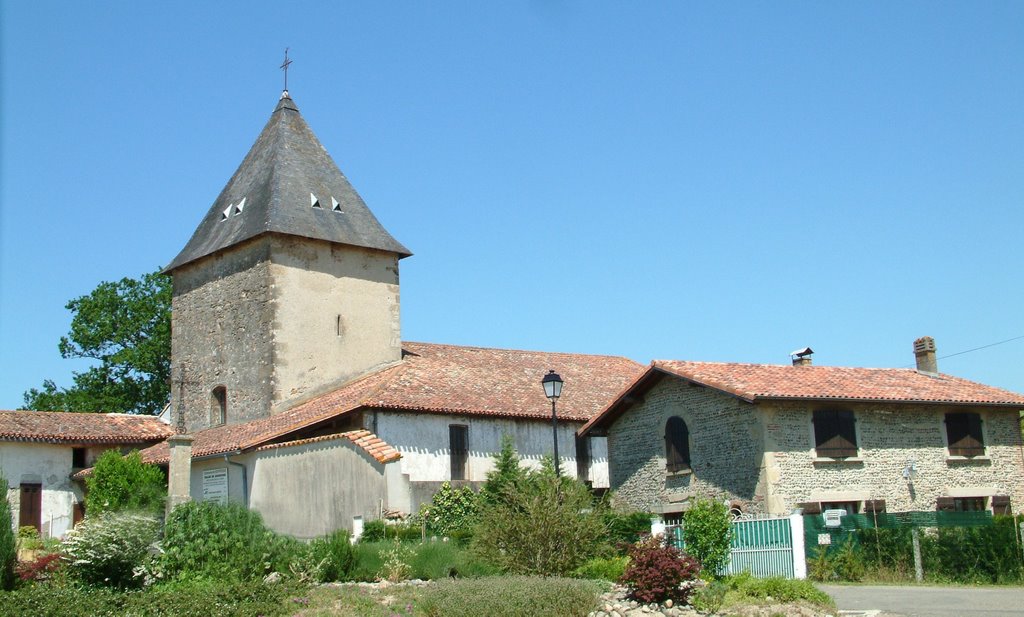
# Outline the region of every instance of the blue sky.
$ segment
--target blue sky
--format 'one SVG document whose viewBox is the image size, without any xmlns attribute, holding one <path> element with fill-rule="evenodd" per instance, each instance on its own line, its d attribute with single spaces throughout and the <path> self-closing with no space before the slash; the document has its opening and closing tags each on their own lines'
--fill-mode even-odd
<svg viewBox="0 0 1024 617">
<path fill-rule="evenodd" d="M 402 262 L 402 334 L 406 340 L 623 355 L 645 363 L 653 358 L 786 363 L 791 350 L 811 345 L 817 364 L 892 367 L 913 365 L 912 339 L 931 334 L 943 356 L 1024 335 L 1024 207 L 1024 3 L 898 3 L 322 2 L 0 2 L 2 85 L 0 109 L 0 409 L 20 406 L 23 391 L 49 378 L 64 386 L 84 363 L 60 359 L 56 344 L 71 322 L 64 303 L 100 283 L 156 269 L 177 254 L 250 147 L 279 99 L 283 48 L 291 47 L 290 90 L 308 123 L 388 230 L 416 254 Z M 939 361 L 941 371 L 1024 392 L 1024 338 Z"/>
</svg>

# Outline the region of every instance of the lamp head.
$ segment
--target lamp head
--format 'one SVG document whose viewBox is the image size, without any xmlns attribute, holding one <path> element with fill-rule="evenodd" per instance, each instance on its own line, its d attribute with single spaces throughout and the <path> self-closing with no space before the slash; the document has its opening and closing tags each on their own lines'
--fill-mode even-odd
<svg viewBox="0 0 1024 617">
<path fill-rule="evenodd" d="M 546 397 L 555 402 L 560 396 L 563 384 L 562 378 L 553 370 L 549 370 L 549 372 L 543 377 L 542 382 Z"/>
</svg>

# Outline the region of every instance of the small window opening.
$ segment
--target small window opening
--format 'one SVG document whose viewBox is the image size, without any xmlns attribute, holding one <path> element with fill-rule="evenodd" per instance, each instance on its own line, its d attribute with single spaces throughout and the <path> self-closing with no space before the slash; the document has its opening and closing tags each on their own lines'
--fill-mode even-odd
<svg viewBox="0 0 1024 617">
<path fill-rule="evenodd" d="M 827 409 L 814 411 L 813 420 L 815 439 L 815 444 L 817 456 L 825 458 L 841 458 L 854 457 L 858 454 L 855 430 L 855 418 L 852 411 L 844 410 Z"/>
<path fill-rule="evenodd" d="M 322 209 L 322 207 L 317 197 L 312 193 L 310 193 L 310 199 L 311 207 L 313 208 Z"/>
<path fill-rule="evenodd" d="M 234 215 L 238 215 L 242 213 L 246 202 L 246 198 L 243 198 L 239 203 L 234 206 L 234 212 L 233 210 Z"/>
<path fill-rule="evenodd" d="M 86 468 L 86 448 L 82 447 L 72 449 L 72 467 L 78 469 Z"/>
<path fill-rule="evenodd" d="M 343 333 L 343 328 L 342 317 L 339 313 L 336 317 L 336 336 L 341 337 Z"/>
<path fill-rule="evenodd" d="M 331 199 L 332 205 L 332 211 L 340 213 L 342 211 L 341 209 L 341 205 L 332 195 Z"/>
<path fill-rule="evenodd" d="M 223 220 L 227 220 L 231 212 L 233 206 L 229 205 L 226 209 L 223 210 L 221 216 L 220 220 L 223 221 Z"/>
<path fill-rule="evenodd" d="M 962 412 L 958 413 L 946 413 L 945 418 L 949 455 L 971 457 L 984 455 L 985 451 L 982 433 L 982 426 L 980 414 L 971 412 Z"/>
<path fill-rule="evenodd" d="M 213 389 L 211 396 L 211 425 L 222 425 L 226 423 L 227 409 L 227 395 L 225 386 L 219 386 Z"/>
<path fill-rule="evenodd" d="M 449 425 L 450 447 L 451 471 L 451 480 L 463 480 L 467 479 L 468 448 L 468 426 L 462 425 Z"/>
<path fill-rule="evenodd" d="M 665 431 L 666 471 L 670 473 L 688 470 L 691 468 L 688 428 L 684 420 L 676 415 L 667 420 Z"/>
</svg>

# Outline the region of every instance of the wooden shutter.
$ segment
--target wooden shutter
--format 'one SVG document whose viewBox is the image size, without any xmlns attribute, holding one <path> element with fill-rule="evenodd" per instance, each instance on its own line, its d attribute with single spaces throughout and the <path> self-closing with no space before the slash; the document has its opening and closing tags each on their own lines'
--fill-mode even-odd
<svg viewBox="0 0 1024 617">
<path fill-rule="evenodd" d="M 582 481 L 587 482 L 589 477 L 590 463 L 590 442 L 589 437 L 581 437 L 577 435 L 575 439 L 576 454 L 577 474 L 578 478 Z"/>
<path fill-rule="evenodd" d="M 984 455 L 984 447 L 981 426 L 980 414 L 967 412 L 949 413 L 945 417 L 949 450 L 950 455 L 970 457 Z"/>
<path fill-rule="evenodd" d="M 466 465 L 468 458 L 468 427 L 461 425 L 449 425 L 450 449 L 451 471 L 451 480 L 466 480 Z"/>
<path fill-rule="evenodd" d="M 19 526 L 30 526 L 34 527 L 41 532 L 42 514 L 41 510 L 42 500 L 42 484 L 20 484 Z"/>
<path fill-rule="evenodd" d="M 1012 508 L 1010 498 L 1009 496 L 997 496 L 991 496 L 991 506 L 994 515 L 1012 515 Z"/>
<path fill-rule="evenodd" d="M 855 457 L 857 453 L 854 413 L 847 410 L 816 410 L 813 415 L 813 420 L 817 455 L 821 457 L 836 458 Z"/>
<path fill-rule="evenodd" d="M 690 461 L 688 428 L 684 420 L 676 415 L 667 420 L 665 432 L 666 462 L 666 471 L 670 473 L 690 469 Z"/>
</svg>

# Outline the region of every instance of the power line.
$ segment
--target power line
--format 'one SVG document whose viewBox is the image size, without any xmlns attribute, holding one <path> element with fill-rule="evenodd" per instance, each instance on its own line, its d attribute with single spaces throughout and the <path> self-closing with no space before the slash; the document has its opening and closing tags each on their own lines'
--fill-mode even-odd
<svg viewBox="0 0 1024 617">
<path fill-rule="evenodd" d="M 1017 336 L 1007 339 L 1001 341 L 962 351 L 940 357 L 937 359 L 944 359 L 992 347 L 1017 340 L 1024 339 L 1024 335 Z"/>
</svg>

